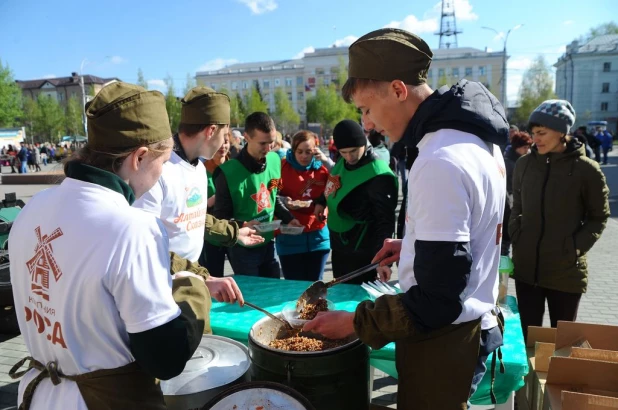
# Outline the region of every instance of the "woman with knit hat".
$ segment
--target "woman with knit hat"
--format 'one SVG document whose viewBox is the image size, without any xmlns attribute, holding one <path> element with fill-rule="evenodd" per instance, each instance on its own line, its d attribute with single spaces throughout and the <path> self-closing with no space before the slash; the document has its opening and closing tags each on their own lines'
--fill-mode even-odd
<svg viewBox="0 0 618 410">
<path fill-rule="evenodd" d="M 65 163 L 64 170 L 66 177 L 61 185 L 37 193 L 16 219 L 8 240 L 19 245 L 11 248 L 11 279 L 18 321 L 30 357 L 23 359 L 9 372 L 13 378 L 23 377 L 19 387 L 18 404 L 23 409 L 129 410 L 136 409 L 160 410 L 166 407 L 157 379 L 168 379 L 180 374 L 200 342 L 208 315 L 209 293 L 201 277 L 185 272 L 170 276 L 169 242 L 164 226 L 156 216 L 130 206 L 155 184 L 171 154 L 173 146 L 164 95 L 119 81 L 102 88 L 86 106 L 89 133 L 88 144 Z M 17 372 L 23 364 L 29 365 L 25 371 Z"/>
<path fill-rule="evenodd" d="M 580 299 L 587 286 L 587 264 L 586 255 L 602 234 L 609 216 L 608 191 L 604 175 L 596 162 L 586 157 L 585 148 L 581 143 L 568 135 L 575 121 L 575 111 L 567 100 L 547 100 L 535 109 L 529 119 L 529 127 L 534 143 L 530 153 L 517 161 L 513 179 L 513 204 L 509 225 L 509 231 L 513 247 L 514 276 L 522 327 L 525 337 L 529 326 L 542 326 L 546 299 L 552 327 L 556 327 L 558 320 L 576 321 Z"/>
<path fill-rule="evenodd" d="M 343 120 L 336 125 L 333 131 L 334 142 L 341 157 L 331 172 L 324 192 L 329 212 L 327 221 L 330 232 L 333 275 L 339 277 L 371 263 L 372 258 L 381 248 L 385 239 L 392 238 L 395 228 L 395 212 L 398 196 L 398 186 L 397 179 L 386 162 L 378 159 L 367 139 L 362 128 L 357 122 L 350 120 Z M 358 284 L 375 279 L 377 271 L 373 270 L 351 281 Z"/>
</svg>

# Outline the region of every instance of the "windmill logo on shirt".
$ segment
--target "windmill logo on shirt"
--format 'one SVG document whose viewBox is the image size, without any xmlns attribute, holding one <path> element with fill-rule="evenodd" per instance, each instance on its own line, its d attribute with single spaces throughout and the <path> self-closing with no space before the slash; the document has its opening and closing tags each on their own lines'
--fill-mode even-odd
<svg viewBox="0 0 618 410">
<path fill-rule="evenodd" d="M 26 264 L 29 273 L 31 277 L 31 289 L 33 293 L 39 295 L 45 300 L 49 300 L 49 278 L 51 272 L 56 282 L 61 278 L 62 272 L 53 255 L 53 250 L 51 242 L 63 235 L 62 229 L 57 228 L 49 235 L 41 235 L 41 231 L 40 226 L 34 229 L 37 239 L 37 244 L 35 248 L 35 254 Z"/>
<path fill-rule="evenodd" d="M 265 184 L 262 182 L 259 189 L 257 193 L 251 195 L 251 198 L 256 202 L 257 206 L 257 214 L 261 213 L 264 209 L 268 209 L 272 207 L 270 196 L 270 193 Z"/>
<path fill-rule="evenodd" d="M 192 187 L 194 188 L 190 189 L 189 193 L 187 197 L 186 202 L 187 207 L 193 207 L 199 205 L 203 202 L 203 197 L 200 190 L 196 187 Z"/>
</svg>

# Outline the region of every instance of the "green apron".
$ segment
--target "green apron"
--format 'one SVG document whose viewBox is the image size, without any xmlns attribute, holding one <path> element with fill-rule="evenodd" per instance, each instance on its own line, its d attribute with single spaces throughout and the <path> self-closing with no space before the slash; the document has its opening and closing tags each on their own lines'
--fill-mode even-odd
<svg viewBox="0 0 618 410">
<path fill-rule="evenodd" d="M 266 155 L 266 169 L 261 173 L 250 173 L 239 160 L 233 159 L 225 162 L 220 167 L 226 178 L 233 204 L 233 218 L 240 221 L 247 221 L 257 220 L 262 223 L 273 222 L 275 205 L 281 178 L 281 160 L 277 153 L 271 152 Z M 260 233 L 266 241 L 253 247 L 264 246 L 274 238 L 274 232 Z M 239 243 L 240 246 L 245 246 Z"/>
<path fill-rule="evenodd" d="M 368 226 L 367 221 L 357 221 L 338 208 L 342 200 L 351 192 L 360 185 L 377 176 L 382 175 L 391 175 L 398 186 L 398 179 L 385 161 L 377 159 L 355 170 L 351 171 L 347 170 L 344 165 L 344 159 L 340 158 L 336 165 L 332 169 L 328 179 L 324 194 L 326 198 L 329 212 L 327 222 L 330 232 L 344 233 L 351 230 L 357 225 L 364 225 L 362 232 L 357 241 L 355 248 L 356 250 L 365 236 Z"/>
</svg>

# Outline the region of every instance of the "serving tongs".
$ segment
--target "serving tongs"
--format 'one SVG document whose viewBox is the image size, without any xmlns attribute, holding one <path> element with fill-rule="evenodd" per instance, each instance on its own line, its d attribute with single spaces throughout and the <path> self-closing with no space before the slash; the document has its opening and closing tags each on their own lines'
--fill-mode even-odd
<svg viewBox="0 0 618 410">
<path fill-rule="evenodd" d="M 380 264 L 381 261 L 368 265 L 338 278 L 336 278 L 326 283 L 322 281 L 316 281 L 306 289 L 297 301 L 296 306 L 296 311 L 300 313 L 307 304 L 315 304 L 320 299 L 326 299 L 327 291 L 330 288 L 338 284 L 346 282 L 372 270 L 376 269 Z"/>
</svg>

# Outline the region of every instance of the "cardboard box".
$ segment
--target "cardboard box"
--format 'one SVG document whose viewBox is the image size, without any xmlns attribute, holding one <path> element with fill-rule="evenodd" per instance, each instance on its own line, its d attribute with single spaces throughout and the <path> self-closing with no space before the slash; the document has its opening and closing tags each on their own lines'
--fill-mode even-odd
<svg viewBox="0 0 618 410">
<path fill-rule="evenodd" d="M 603 410 L 618 408 L 618 363 L 567 357 L 553 357 L 550 363 L 542 410 Z"/>
<path fill-rule="evenodd" d="M 527 341 L 527 352 L 530 370 L 526 380 L 526 396 L 530 410 L 540 410 L 544 408 L 545 388 L 551 361 L 558 357 L 574 357 L 582 359 L 595 360 L 618 363 L 618 326 L 559 321 L 557 329 L 551 328 L 529 327 Z M 577 398 L 577 400 L 586 400 L 586 398 Z M 595 397 L 603 396 L 595 393 Z M 587 393 L 582 390 L 578 393 Z"/>
<path fill-rule="evenodd" d="M 542 409 L 544 394 L 544 390 L 549 362 L 549 358 L 553 352 L 555 344 L 556 334 L 556 328 L 531 327 L 528 328 L 527 343 L 526 341 L 529 367 L 529 371 L 526 377 L 526 383 L 525 387 L 527 403 L 527 407 L 531 410 L 538 410 Z M 540 350 L 538 360 L 536 356 L 535 357 L 537 346 L 541 346 L 542 352 Z M 518 406 L 522 402 L 518 399 Z M 540 361 L 540 369 L 538 361 Z M 551 353 L 547 353 L 551 350 Z"/>
</svg>

